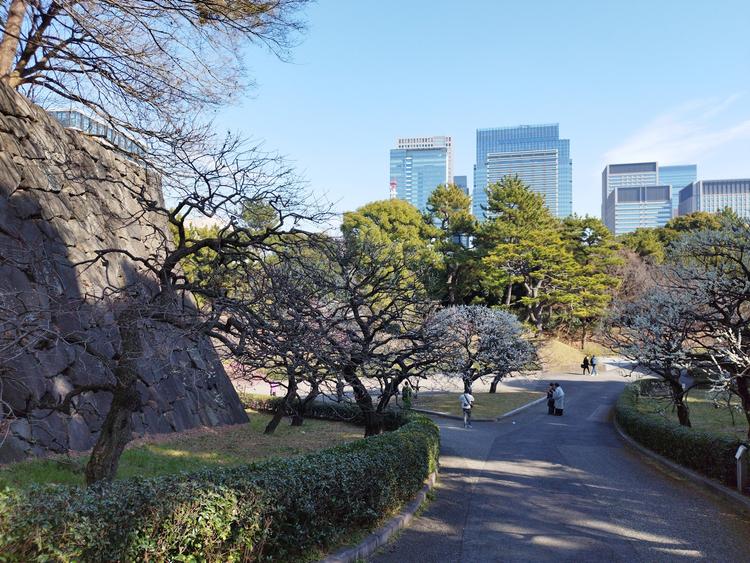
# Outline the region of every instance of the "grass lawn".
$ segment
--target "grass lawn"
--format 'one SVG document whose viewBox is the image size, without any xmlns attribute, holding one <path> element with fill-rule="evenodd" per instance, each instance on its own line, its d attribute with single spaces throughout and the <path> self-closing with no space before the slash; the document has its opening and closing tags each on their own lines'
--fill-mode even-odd
<svg viewBox="0 0 750 563">
<path fill-rule="evenodd" d="M 537 392 L 517 391 L 519 392 L 474 393 L 475 404 L 472 415 L 476 418 L 495 418 L 543 396 L 543 393 Z M 421 394 L 413 404 L 414 408 L 418 408 L 457 415 L 463 415 L 459 399 L 460 393 L 432 393 L 430 394 Z"/>
<path fill-rule="evenodd" d="M 578 370 L 577 366 L 581 364 L 585 355 L 607 356 L 612 355 L 612 351 L 597 343 L 588 341 L 583 350 L 560 341 L 560 340 L 549 338 L 540 346 L 539 355 L 544 365 L 546 370 L 565 369 L 574 369 Z"/>
<path fill-rule="evenodd" d="M 720 400 L 722 408 L 715 408 L 712 396 L 707 390 L 693 389 L 688 394 L 688 404 L 690 420 L 693 428 L 697 430 L 724 435 L 745 440 L 747 435 L 747 425 L 744 415 L 741 411 L 734 410 L 734 422 L 732 418 L 732 414 L 726 407 L 726 399 Z M 665 416 L 678 425 L 678 420 L 676 412 L 671 406 L 668 399 L 641 397 L 638 401 L 636 407 L 640 411 L 646 413 L 657 413 Z M 732 407 L 740 405 L 738 397 L 732 397 Z"/>
<path fill-rule="evenodd" d="M 134 441 L 123 454 L 117 475 L 118 479 L 137 476 L 146 477 L 209 468 L 234 466 L 272 457 L 285 457 L 320 449 L 361 438 L 363 434 L 362 428 L 346 423 L 318 420 L 305 420 L 303 427 L 292 427 L 284 420 L 270 437 L 262 433 L 272 415 L 248 411 L 251 421 L 247 424 L 213 428 L 204 428 L 191 430 L 178 434 L 169 434 L 145 438 Z M 0 467 L 0 486 L 23 487 L 35 483 L 50 483 L 83 484 L 83 468 L 89 456 L 57 456 L 53 458 L 31 460 Z"/>
</svg>

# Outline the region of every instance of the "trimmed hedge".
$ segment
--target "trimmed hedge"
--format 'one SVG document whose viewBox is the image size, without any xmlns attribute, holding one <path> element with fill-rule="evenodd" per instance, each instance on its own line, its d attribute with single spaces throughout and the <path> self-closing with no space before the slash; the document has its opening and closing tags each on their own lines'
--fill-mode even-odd
<svg viewBox="0 0 750 563">
<path fill-rule="evenodd" d="M 323 550 L 345 537 L 348 531 L 373 524 L 411 499 L 419 491 L 428 475 L 436 469 L 439 449 L 439 430 L 428 418 L 408 413 L 396 415 L 402 424 L 399 430 L 302 456 L 269 460 L 240 467 L 152 478 L 126 480 L 84 488 L 65 486 L 46 486 L 17 491 L 8 489 L 0 492 L 0 561 L 93 561 L 116 560 L 181 561 L 294 561 L 314 550 Z"/>
<path fill-rule="evenodd" d="M 360 408 L 355 403 L 347 402 L 320 401 L 314 400 L 308 405 L 305 414 L 305 418 L 341 421 L 360 425 L 364 425 L 364 417 Z M 274 412 L 282 401 L 284 397 L 247 393 L 240 393 L 239 397 L 244 407 L 263 412 Z M 398 429 L 406 423 L 410 411 L 402 409 L 390 409 L 383 411 L 383 421 L 385 430 L 390 431 Z"/>
<path fill-rule="evenodd" d="M 736 468 L 734 455 L 742 442 L 738 440 L 704 432 L 685 427 L 657 415 L 643 413 L 637 410 L 636 405 L 641 394 L 654 384 L 649 380 L 629 384 L 617 401 L 615 412 L 617 422 L 625 432 L 642 445 L 686 467 L 731 486 L 736 486 Z"/>
</svg>

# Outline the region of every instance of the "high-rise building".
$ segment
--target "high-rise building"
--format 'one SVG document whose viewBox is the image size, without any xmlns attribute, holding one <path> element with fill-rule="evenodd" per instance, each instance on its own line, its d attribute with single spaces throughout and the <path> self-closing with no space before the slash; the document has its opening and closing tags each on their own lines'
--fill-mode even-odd
<svg viewBox="0 0 750 563">
<path fill-rule="evenodd" d="M 559 138 L 559 124 L 547 125 L 524 125 L 513 127 L 477 129 L 476 163 L 474 167 L 473 214 L 480 219 L 484 219 L 487 200 L 486 188 L 506 176 L 516 175 L 534 191 L 544 196 L 546 205 L 553 215 L 564 218 L 572 213 L 572 162 L 570 158 L 570 140 Z"/>
<path fill-rule="evenodd" d="M 726 180 L 708 180 L 694 181 L 682 189 L 679 194 L 679 215 L 683 215 L 698 211 L 713 212 L 718 212 L 726 208 L 731 208 L 739 217 L 750 218 L 750 179 L 728 179 Z"/>
<path fill-rule="evenodd" d="M 397 143 L 397 148 L 390 150 L 390 180 L 391 190 L 395 189 L 396 197 L 407 201 L 422 211 L 426 211 L 426 203 L 431 193 L 438 185 L 449 183 L 453 177 L 453 154 L 451 136 L 434 136 L 432 137 L 420 137 L 398 138 Z"/>
<path fill-rule="evenodd" d="M 658 166 L 659 184 L 671 186 L 671 197 L 672 201 L 673 217 L 678 216 L 679 197 L 680 191 L 689 184 L 697 180 L 697 165 L 692 164 L 686 165 Z"/>
<path fill-rule="evenodd" d="M 453 184 L 461 189 L 465 194 L 469 195 L 469 192 L 467 176 L 453 176 Z"/>
<path fill-rule="evenodd" d="M 695 179 L 697 174 L 697 165 L 659 166 L 657 161 L 650 162 L 615 164 L 606 165 L 602 173 L 602 218 L 609 229 L 616 235 L 631 232 L 637 228 L 650 228 L 663 226 L 672 218 L 677 216 L 680 190 Z M 668 192 L 668 198 L 664 198 L 664 187 Z M 669 199 L 669 205 L 664 204 Z"/>
<path fill-rule="evenodd" d="M 639 228 L 664 226 L 672 217 L 671 185 L 650 185 L 628 186 L 615 186 L 608 196 L 604 221 L 608 228 L 616 235 L 632 232 Z"/>
</svg>

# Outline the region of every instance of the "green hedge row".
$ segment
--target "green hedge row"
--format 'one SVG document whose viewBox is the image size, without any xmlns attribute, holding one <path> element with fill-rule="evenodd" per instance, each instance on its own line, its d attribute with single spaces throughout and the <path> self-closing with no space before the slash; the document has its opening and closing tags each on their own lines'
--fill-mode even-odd
<svg viewBox="0 0 750 563">
<path fill-rule="evenodd" d="M 736 469 L 734 456 L 742 441 L 688 428 L 654 414 L 647 414 L 637 410 L 636 406 L 639 396 L 653 384 L 646 380 L 630 384 L 621 395 L 616 405 L 615 415 L 618 423 L 625 432 L 642 445 L 686 467 L 731 486 L 736 485 Z"/>
<path fill-rule="evenodd" d="M 439 449 L 439 430 L 428 418 L 408 414 L 399 416 L 403 424 L 398 430 L 303 456 L 269 460 L 245 466 L 146 479 L 123 480 L 87 488 L 48 485 L 21 491 L 10 490 L 0 491 L 0 561 L 110 561 L 114 560 L 185 561 L 295 561 L 345 538 L 349 531 L 371 525 L 415 496 L 428 475 L 436 469 Z"/>
<path fill-rule="evenodd" d="M 354 402 L 345 402 L 321 401 L 315 400 L 308 405 L 305 414 L 306 418 L 342 421 L 360 425 L 365 424 L 361 409 Z M 239 396 L 244 406 L 258 411 L 269 412 L 274 412 L 282 401 L 284 397 L 247 393 L 240 393 Z M 405 424 L 410 411 L 399 409 L 388 409 L 383 414 L 384 428 L 389 431 L 397 429 Z"/>
</svg>

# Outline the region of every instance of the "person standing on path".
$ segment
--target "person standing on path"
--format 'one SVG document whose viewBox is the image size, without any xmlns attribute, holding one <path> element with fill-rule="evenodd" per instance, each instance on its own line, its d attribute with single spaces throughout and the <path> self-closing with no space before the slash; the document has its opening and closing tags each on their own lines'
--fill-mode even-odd
<svg viewBox="0 0 750 563">
<path fill-rule="evenodd" d="M 554 404 L 554 416 L 563 416 L 564 404 L 564 400 L 565 394 L 562 388 L 559 383 L 554 383 L 555 390 L 553 394 Z"/>
<path fill-rule="evenodd" d="M 587 372 L 590 373 L 589 367 L 589 363 L 590 364 L 588 355 L 586 355 L 583 360 L 581 366 L 583 370 L 583 375 L 587 374 Z"/>
<path fill-rule="evenodd" d="M 464 418 L 464 428 L 472 428 L 471 419 L 471 411 L 473 407 L 474 401 L 474 397 L 468 392 L 464 392 L 459 398 L 463 412 Z"/>
<path fill-rule="evenodd" d="M 555 390 L 554 384 L 550 382 L 547 392 L 547 397 L 548 415 L 554 415 L 555 408 L 553 395 Z"/>
<path fill-rule="evenodd" d="M 591 367 L 591 375 L 593 376 L 598 375 L 597 370 L 598 358 L 594 355 L 593 354 L 590 361 Z"/>
</svg>

